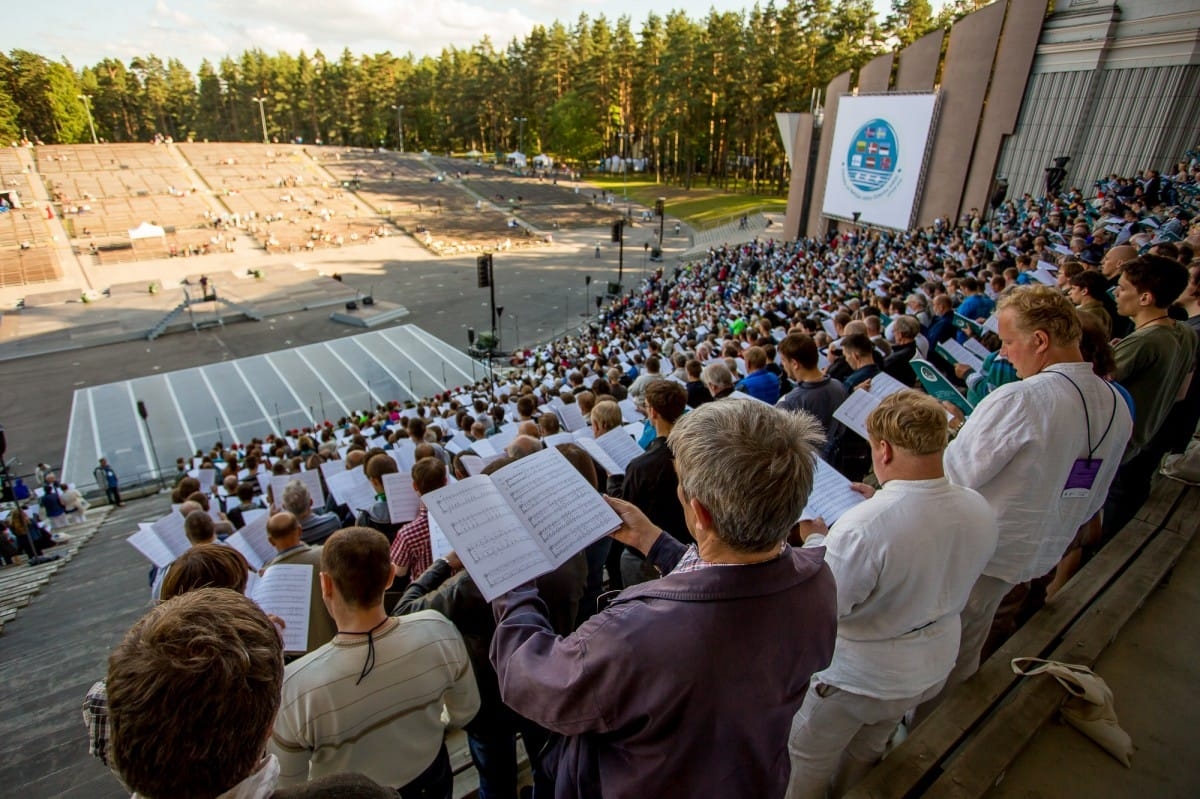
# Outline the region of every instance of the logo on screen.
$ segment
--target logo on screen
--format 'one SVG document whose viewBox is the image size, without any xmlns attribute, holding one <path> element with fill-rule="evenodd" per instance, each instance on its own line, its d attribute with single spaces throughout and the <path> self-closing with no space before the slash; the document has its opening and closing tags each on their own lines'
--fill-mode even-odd
<svg viewBox="0 0 1200 799">
<path fill-rule="evenodd" d="M 847 184 L 856 195 L 862 199 L 886 196 L 894 190 L 900 179 L 897 163 L 899 152 L 896 134 L 892 126 L 885 120 L 873 119 L 858 129 L 852 137 L 844 168 L 844 177 Z"/>
</svg>

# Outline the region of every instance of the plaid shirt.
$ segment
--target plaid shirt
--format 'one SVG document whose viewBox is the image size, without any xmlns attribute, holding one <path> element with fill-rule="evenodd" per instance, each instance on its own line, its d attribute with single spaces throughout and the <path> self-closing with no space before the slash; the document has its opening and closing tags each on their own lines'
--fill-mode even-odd
<svg viewBox="0 0 1200 799">
<path fill-rule="evenodd" d="M 427 509 L 422 505 L 416 518 L 401 528 L 397 533 L 390 550 L 390 556 L 393 563 L 400 567 L 407 567 L 407 574 L 414 580 L 433 564 L 428 513 Z"/>
<path fill-rule="evenodd" d="M 670 574 L 684 574 L 699 571 L 706 568 L 718 566 L 734 566 L 747 564 L 727 564 L 711 563 L 703 560 L 700 556 L 696 544 L 690 544 Z M 786 542 L 781 548 L 778 556 L 782 555 Z"/>
<path fill-rule="evenodd" d="M 97 758 L 107 767 L 112 768 L 108 759 L 109 747 L 109 719 L 107 707 L 106 681 L 102 680 L 95 683 L 88 692 L 82 706 L 82 711 L 85 724 L 88 730 L 89 742 L 89 754 Z"/>
</svg>

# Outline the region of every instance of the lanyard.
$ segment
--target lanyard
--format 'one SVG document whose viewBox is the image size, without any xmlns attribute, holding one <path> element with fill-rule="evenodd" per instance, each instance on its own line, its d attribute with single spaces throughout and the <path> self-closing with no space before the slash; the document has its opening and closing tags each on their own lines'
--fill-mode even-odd
<svg viewBox="0 0 1200 799">
<path fill-rule="evenodd" d="M 1080 398 L 1085 416 L 1085 428 L 1089 453 L 1087 458 L 1089 465 L 1094 459 L 1094 455 L 1096 451 L 1104 441 L 1110 431 L 1115 418 L 1116 407 L 1119 400 L 1114 389 L 1104 380 L 1105 384 L 1109 389 L 1113 399 L 1113 408 L 1108 423 L 1094 447 L 1091 442 L 1091 435 L 1090 418 L 1085 397 L 1081 389 L 1073 379 L 1064 373 L 1045 368 L 1045 372 L 1058 375 L 1068 381 L 1076 391 Z"/>
</svg>

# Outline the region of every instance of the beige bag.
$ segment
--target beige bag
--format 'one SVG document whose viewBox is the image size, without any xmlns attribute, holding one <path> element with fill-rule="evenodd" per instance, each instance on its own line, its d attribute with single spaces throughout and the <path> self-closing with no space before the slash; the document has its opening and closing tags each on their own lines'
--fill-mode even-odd
<svg viewBox="0 0 1200 799">
<path fill-rule="evenodd" d="M 1194 438 L 1189 443 L 1184 453 L 1168 455 L 1164 460 L 1160 472 L 1166 477 L 1193 485 L 1200 485 L 1200 439 Z"/>
<path fill-rule="evenodd" d="M 1010 664 L 1014 672 L 1024 676 L 1032 676 L 1045 673 L 1054 677 L 1070 694 L 1060 710 L 1066 722 L 1089 737 L 1127 767 L 1131 767 L 1133 745 L 1130 737 L 1119 725 L 1114 705 L 1112 692 L 1104 680 L 1090 669 L 1079 665 L 1026 657 L 1013 659 Z"/>
</svg>

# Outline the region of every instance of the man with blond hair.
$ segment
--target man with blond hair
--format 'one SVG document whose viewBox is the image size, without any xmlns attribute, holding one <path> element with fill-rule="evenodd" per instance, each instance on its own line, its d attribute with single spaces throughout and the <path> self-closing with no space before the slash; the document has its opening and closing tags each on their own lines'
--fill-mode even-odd
<svg viewBox="0 0 1200 799">
<path fill-rule="evenodd" d="M 832 786 L 835 797 L 857 781 L 882 754 L 890 734 L 906 712 L 939 692 L 956 659 L 960 635 L 960 614 L 975 581 L 997 546 L 996 516 L 984 498 L 971 489 L 953 485 L 945 477 L 942 458 L 949 437 L 945 411 L 932 397 L 907 389 L 887 397 L 869 414 L 866 424 L 875 474 L 883 487 L 878 491 L 857 482 L 853 487 L 869 499 L 843 514 L 827 532 L 821 519 L 807 525 L 805 546 L 823 546 L 837 585 L 839 622 L 835 654 L 830 667 L 814 676 L 802 707 L 794 719 L 789 744 L 792 765 L 790 799 L 821 799 Z"/>
<path fill-rule="evenodd" d="M 623 523 L 613 536 L 642 553 L 663 577 L 626 590 L 570 636 L 557 636 L 535 586 L 524 584 L 492 602 L 497 625 L 490 652 L 504 702 L 519 714 L 563 736 L 556 749 L 558 796 L 693 796 L 780 797 L 788 781 L 787 734 L 812 674 L 830 663 L 836 624 L 836 590 L 821 549 L 792 549 L 785 542 L 812 489 L 819 432 L 811 418 L 745 399 L 709 403 L 681 417 L 668 437 L 679 480 L 678 495 L 694 545 L 687 547 L 660 529 L 631 503 L 611 499 Z"/>
<path fill-rule="evenodd" d="M 1080 353 L 1081 328 L 1075 308 L 1059 290 L 1041 285 L 1016 288 L 1000 299 L 997 315 L 1003 355 L 1011 362 L 1021 380 L 996 388 L 981 401 L 946 451 L 945 470 L 950 482 L 980 491 L 996 513 L 1000 530 L 997 548 L 975 585 L 962 615 L 963 631 L 958 660 L 947 685 L 953 687 L 978 669 L 981 651 L 1001 600 L 1015 586 L 1048 573 L 1056 566 L 1081 525 L 1101 509 L 1133 427 L 1129 408 L 1108 382 L 1096 375 Z"/>
</svg>

